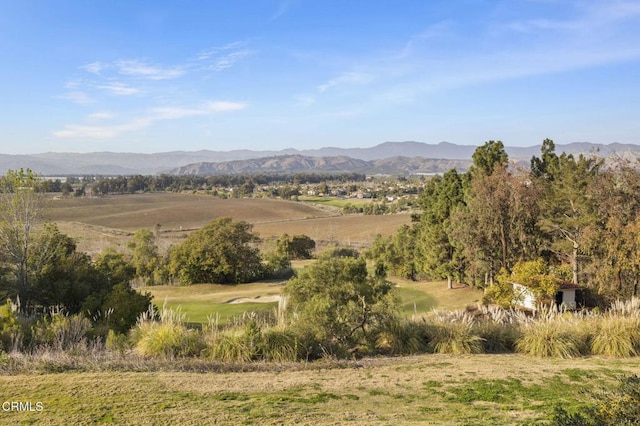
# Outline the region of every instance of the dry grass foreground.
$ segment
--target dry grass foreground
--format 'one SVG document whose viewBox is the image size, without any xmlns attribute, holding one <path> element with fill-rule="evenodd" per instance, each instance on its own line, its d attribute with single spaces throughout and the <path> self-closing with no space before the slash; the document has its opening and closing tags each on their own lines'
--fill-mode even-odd
<svg viewBox="0 0 640 426">
<path fill-rule="evenodd" d="M 351 243 L 362 245 L 370 243 L 378 233 L 385 235 L 393 234 L 399 225 L 411 223 L 409 214 L 378 216 L 341 216 L 330 210 L 299 202 L 268 199 L 219 199 L 211 196 L 192 194 L 152 193 L 150 194 L 118 195 L 101 198 L 72 198 L 53 200 L 50 212 L 51 219 L 58 224 L 61 231 L 76 239 L 80 250 L 95 254 L 107 246 L 123 247 L 132 233 L 141 228 L 155 229 L 157 224 L 161 224 L 159 246 L 164 249 L 181 241 L 190 230 L 197 229 L 218 218 L 227 216 L 254 224 L 254 230 L 263 238 L 277 237 L 283 233 L 308 235 L 315 240 Z"/>
<path fill-rule="evenodd" d="M 488 425 L 543 424 L 550 419 L 555 404 L 574 410 L 592 399 L 582 391 L 596 390 L 600 386 L 611 385 L 620 374 L 640 374 L 638 361 L 585 358 L 571 360 L 532 358 L 520 355 L 475 355 L 469 356 L 426 355 L 402 358 L 379 358 L 353 362 L 324 362 L 288 365 L 270 364 L 246 365 L 244 372 L 216 372 L 206 368 L 201 372 L 162 371 L 158 372 L 69 372 L 53 374 L 19 374 L 0 378 L 4 401 L 42 402 L 42 412 L 0 412 L 0 423 L 77 424 L 111 423 L 122 424 L 179 424 L 190 425 L 213 424 L 387 424 Z"/>
</svg>

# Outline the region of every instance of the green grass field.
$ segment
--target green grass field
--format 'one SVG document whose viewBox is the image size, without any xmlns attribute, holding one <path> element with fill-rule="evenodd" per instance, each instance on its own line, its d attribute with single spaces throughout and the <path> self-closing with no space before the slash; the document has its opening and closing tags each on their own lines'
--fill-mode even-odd
<svg viewBox="0 0 640 426">
<path fill-rule="evenodd" d="M 188 286 L 156 286 L 139 288 L 140 293 L 149 292 L 154 296 L 153 302 L 159 307 L 163 306 L 175 310 L 179 308 L 186 317 L 186 322 L 205 324 L 212 318 L 217 318 L 220 325 L 225 324 L 234 317 L 241 316 L 245 313 L 270 311 L 277 307 L 277 302 L 261 302 L 279 294 L 284 282 L 264 282 L 231 286 L 227 285 L 201 284 Z M 482 292 L 466 287 L 447 290 L 445 282 L 414 282 L 393 277 L 390 280 L 396 283 L 401 303 L 402 316 L 408 317 L 425 314 L 435 309 L 444 310 L 462 309 L 469 305 L 474 305 L 480 300 Z M 300 267 L 307 265 L 311 261 L 303 261 L 295 263 Z M 243 303 L 228 303 L 242 298 Z"/>
<path fill-rule="evenodd" d="M 339 208 L 341 209 L 348 205 L 359 207 L 363 207 L 372 203 L 372 199 L 358 199 L 330 197 L 308 196 L 298 196 L 299 201 L 325 206 L 329 206 Z"/>
<path fill-rule="evenodd" d="M 258 301 L 279 294 L 282 283 L 267 282 L 236 285 L 224 285 L 202 284 L 187 286 L 162 286 L 142 287 L 137 290 L 143 293 L 148 292 L 154 296 L 153 302 L 159 307 L 165 306 L 170 309 L 177 310 L 184 314 L 186 322 L 194 324 L 206 324 L 211 320 L 216 320 L 219 325 L 227 324 L 232 318 L 241 316 L 246 313 L 272 311 L 277 307 L 277 302 L 266 302 Z M 244 299 L 242 303 L 230 303 L 239 299 Z"/>
<path fill-rule="evenodd" d="M 597 391 L 600 386 L 612 386 L 616 376 L 640 372 L 638 362 L 595 358 L 545 360 L 519 355 L 425 355 L 411 357 L 370 359 L 354 362 L 328 362 L 285 364 L 259 364 L 225 367 L 210 363 L 189 364 L 185 361 L 166 362 L 164 371 L 132 371 L 135 367 L 118 371 L 74 371 L 59 373 L 18 374 L 0 377 L 4 401 L 41 402 L 43 411 L 0 412 L 0 424 L 41 424 L 56 425 L 109 423 L 142 425 L 173 424 L 195 425 L 206 424 L 249 424 L 354 425 L 361 424 L 384 425 L 428 424 L 437 425 L 516 425 L 545 424 L 551 417 L 555 405 L 574 411 L 594 399 L 585 391 Z"/>
</svg>

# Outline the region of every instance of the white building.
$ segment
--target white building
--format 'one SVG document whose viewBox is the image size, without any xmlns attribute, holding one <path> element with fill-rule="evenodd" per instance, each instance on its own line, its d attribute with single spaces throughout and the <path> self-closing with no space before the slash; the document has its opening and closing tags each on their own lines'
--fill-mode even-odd
<svg viewBox="0 0 640 426">
<path fill-rule="evenodd" d="M 581 287 L 572 283 L 561 283 L 558 291 L 555 295 L 555 302 L 558 307 L 563 307 L 568 310 L 574 310 L 577 308 L 576 297 L 576 291 L 582 288 Z M 514 291 L 514 301 L 516 305 L 533 310 L 537 309 L 538 302 L 529 288 L 521 284 L 515 283 L 511 283 Z"/>
</svg>

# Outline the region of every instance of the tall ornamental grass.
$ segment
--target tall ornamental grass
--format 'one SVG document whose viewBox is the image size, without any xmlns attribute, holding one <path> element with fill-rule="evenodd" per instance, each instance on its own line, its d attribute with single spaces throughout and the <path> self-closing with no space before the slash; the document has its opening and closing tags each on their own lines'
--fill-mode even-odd
<svg viewBox="0 0 640 426">
<path fill-rule="evenodd" d="M 444 317 L 436 317 L 427 322 L 429 341 L 427 348 L 430 352 L 436 353 L 457 354 L 476 354 L 483 353 L 483 346 L 482 339 L 479 335 L 475 333 L 473 318 L 467 315 L 463 315 L 459 320 L 449 321 Z"/>
<path fill-rule="evenodd" d="M 526 324 L 522 329 L 522 334 L 516 343 L 516 351 L 533 356 L 543 357 L 571 358 L 580 356 L 586 353 L 586 342 L 588 335 L 584 332 L 580 330 L 579 323 L 577 324 L 560 318 L 540 320 Z"/>
<path fill-rule="evenodd" d="M 174 357 L 197 356 L 205 347 L 204 341 L 199 330 L 190 330 L 184 324 L 185 315 L 181 313 L 179 309 L 174 311 L 163 307 L 157 321 L 151 311 L 141 317 L 131 333 L 131 338 L 134 343 L 134 350 L 142 356 L 156 356 L 172 358 Z"/>
<path fill-rule="evenodd" d="M 591 354 L 619 358 L 637 356 L 640 352 L 640 318 L 633 316 L 622 316 L 614 315 L 609 313 L 594 320 L 593 333 L 591 340 Z"/>
</svg>

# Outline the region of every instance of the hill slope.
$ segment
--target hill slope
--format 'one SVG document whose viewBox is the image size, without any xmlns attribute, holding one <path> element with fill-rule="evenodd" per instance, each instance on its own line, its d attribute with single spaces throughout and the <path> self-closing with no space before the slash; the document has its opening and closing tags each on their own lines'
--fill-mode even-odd
<svg viewBox="0 0 640 426">
<path fill-rule="evenodd" d="M 292 148 L 279 151 L 257 151 L 245 150 L 215 151 L 205 150 L 189 152 L 185 151 L 176 151 L 150 154 L 102 152 L 92 153 L 46 153 L 27 155 L 10 155 L 0 154 L 0 171 L 9 169 L 30 168 L 38 173 L 46 175 L 74 175 L 94 174 L 113 175 L 154 174 L 188 165 L 200 163 L 222 163 L 279 156 L 328 157 L 349 157 L 340 164 L 328 164 L 321 167 L 336 170 L 348 167 L 348 171 L 354 171 L 350 166 L 366 169 L 365 165 L 357 163 L 349 165 L 349 161 L 358 160 L 372 162 L 402 157 L 430 159 L 469 160 L 477 147 L 473 145 L 460 145 L 444 142 L 433 144 L 408 141 L 406 142 L 386 142 L 370 148 L 349 148 L 329 147 L 311 150 L 297 150 Z M 626 158 L 636 159 L 640 154 L 640 146 L 636 145 L 614 143 L 607 145 L 583 142 L 556 146 L 558 152 L 565 152 L 574 154 L 595 152 L 604 157 L 616 155 Z M 511 159 L 528 161 L 533 155 L 538 155 L 540 151 L 539 145 L 528 147 L 505 147 Z M 230 170 L 239 165 L 228 164 L 224 166 Z M 381 166 L 383 171 L 388 169 L 388 164 Z M 278 169 L 274 164 L 273 169 Z"/>
</svg>

